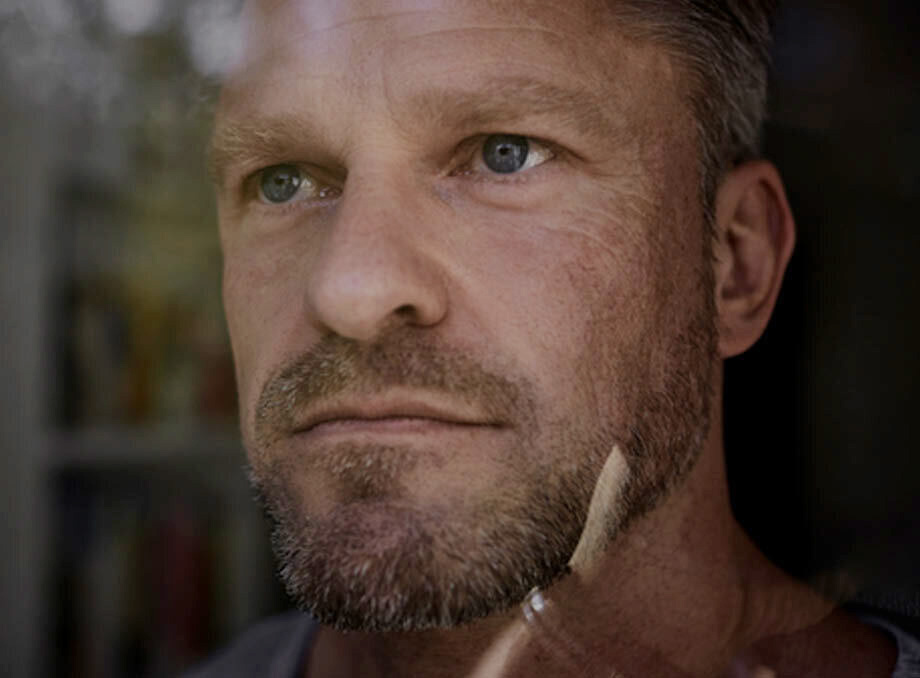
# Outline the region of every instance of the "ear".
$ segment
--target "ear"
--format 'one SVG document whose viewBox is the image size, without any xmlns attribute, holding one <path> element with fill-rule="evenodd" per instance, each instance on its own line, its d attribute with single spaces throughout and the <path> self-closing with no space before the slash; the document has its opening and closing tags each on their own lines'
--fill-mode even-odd
<svg viewBox="0 0 920 678">
<path fill-rule="evenodd" d="M 734 168 L 722 181 L 716 196 L 715 295 L 719 321 L 719 346 L 721 357 L 726 358 L 745 352 L 762 335 L 772 313 L 786 267 L 794 247 L 795 225 L 779 173 L 773 165 L 764 161 L 753 161 Z"/>
</svg>

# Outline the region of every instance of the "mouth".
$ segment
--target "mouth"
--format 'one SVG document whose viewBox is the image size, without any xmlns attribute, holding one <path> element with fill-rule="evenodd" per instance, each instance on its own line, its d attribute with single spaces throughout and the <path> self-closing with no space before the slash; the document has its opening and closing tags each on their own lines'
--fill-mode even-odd
<svg viewBox="0 0 920 678">
<path fill-rule="evenodd" d="M 463 403 L 449 402 L 438 396 L 410 397 L 392 395 L 371 397 L 318 405 L 308 409 L 298 421 L 293 431 L 294 435 L 334 433 L 417 433 L 445 429 L 505 428 L 504 424 Z"/>
</svg>

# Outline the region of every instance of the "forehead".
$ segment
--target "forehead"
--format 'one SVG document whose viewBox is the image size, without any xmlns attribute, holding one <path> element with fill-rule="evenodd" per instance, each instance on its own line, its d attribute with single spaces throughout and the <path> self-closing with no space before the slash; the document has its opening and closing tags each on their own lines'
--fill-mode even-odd
<svg viewBox="0 0 920 678">
<path fill-rule="evenodd" d="M 392 107 L 400 98 L 400 92 L 432 83 L 474 87 L 481 75 L 508 75 L 510 80 L 524 76 L 578 86 L 588 91 L 602 91 L 637 98 L 637 87 L 649 91 L 670 88 L 674 79 L 670 62 L 660 50 L 629 42 L 616 31 L 610 13 L 603 10 L 602 0 L 573 0 L 563 4 L 555 0 L 496 1 L 492 0 L 252 0 L 244 6 L 244 56 L 225 84 L 222 104 L 265 104 L 315 87 L 308 104 L 317 105 L 347 96 L 351 106 L 387 100 Z"/>
<path fill-rule="evenodd" d="M 612 15 L 595 6 L 594 0 L 573 0 L 563 9 L 556 0 L 255 0 L 250 0 L 244 4 L 243 16 L 256 58 L 258 50 L 292 37 L 309 40 L 372 39 L 429 33 L 440 34 L 471 28 L 493 30 L 531 28 L 548 32 L 592 34 L 597 32 L 598 22 Z"/>
</svg>

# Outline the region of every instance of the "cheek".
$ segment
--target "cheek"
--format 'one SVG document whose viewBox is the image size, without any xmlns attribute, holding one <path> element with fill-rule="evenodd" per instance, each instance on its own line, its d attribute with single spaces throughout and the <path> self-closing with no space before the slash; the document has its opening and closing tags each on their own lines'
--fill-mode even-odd
<svg viewBox="0 0 920 678">
<path fill-rule="evenodd" d="M 252 284 L 252 276 L 233 256 L 225 254 L 223 289 L 224 306 L 235 364 L 242 419 L 244 423 L 248 420 L 249 405 L 252 401 L 252 378 L 260 353 L 261 344 L 265 338 L 258 329 L 266 327 L 265 308 L 258 303 L 260 295 L 256 286 Z"/>
<path fill-rule="evenodd" d="M 653 258 L 645 223 L 624 211 L 625 199 L 598 201 L 599 191 L 573 197 L 572 204 L 564 209 L 503 217 L 500 222 L 487 218 L 474 223 L 492 224 L 464 237 L 466 269 L 454 273 L 464 281 L 459 301 L 477 319 L 483 334 L 515 362 L 515 367 L 531 377 L 539 393 L 546 394 L 546 407 L 573 415 L 576 407 L 584 409 L 587 397 L 583 389 L 593 389 L 600 369 L 618 371 L 625 354 L 634 352 L 646 337 L 652 267 L 661 267 Z M 607 374 L 602 378 L 608 381 L 616 376 Z M 604 357 L 596 355 L 603 348 Z"/>
<path fill-rule="evenodd" d="M 560 323 L 563 340 L 556 338 L 554 355 L 564 355 L 568 369 L 556 388 L 569 394 L 587 412 L 582 416 L 622 420 L 652 377 L 657 354 L 666 345 L 677 319 L 684 315 L 696 281 L 692 274 L 699 245 L 698 231 L 680 220 L 690 220 L 675 201 L 670 207 L 663 194 L 644 199 L 639 192 L 630 193 L 594 190 L 591 203 L 586 195 L 560 217 L 557 227 L 544 229 L 551 254 L 541 264 L 553 286 L 546 289 Z"/>
<path fill-rule="evenodd" d="M 235 363 L 241 408 L 244 422 L 268 374 L 290 351 L 288 347 L 292 337 L 298 337 L 303 341 L 303 328 L 298 326 L 303 308 L 302 276 L 298 271 L 297 260 L 292 251 L 266 247 L 224 247 L 223 298 Z"/>
</svg>

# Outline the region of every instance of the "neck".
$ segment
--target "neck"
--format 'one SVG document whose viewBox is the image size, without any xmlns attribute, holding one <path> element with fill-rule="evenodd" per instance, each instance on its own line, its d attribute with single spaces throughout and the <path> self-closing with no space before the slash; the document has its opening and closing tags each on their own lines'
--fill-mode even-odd
<svg viewBox="0 0 920 678">
<path fill-rule="evenodd" d="M 724 474 L 720 421 L 716 421 L 702 457 L 682 485 L 654 510 L 637 521 L 605 549 L 575 563 L 571 574 L 543 593 L 548 605 L 530 622 L 516 609 L 458 629 L 382 635 L 342 634 L 325 628 L 320 634 L 307 671 L 309 676 L 358 676 L 386 678 L 398 676 L 489 678 L 533 675 L 533 666 L 555 666 L 548 674 L 593 678 L 592 665 L 606 678 L 613 666 L 622 676 L 649 675 L 681 677 L 723 675 L 734 658 L 763 639 L 806 633 L 831 615 L 832 605 L 777 569 L 761 555 L 732 517 Z"/>
</svg>

